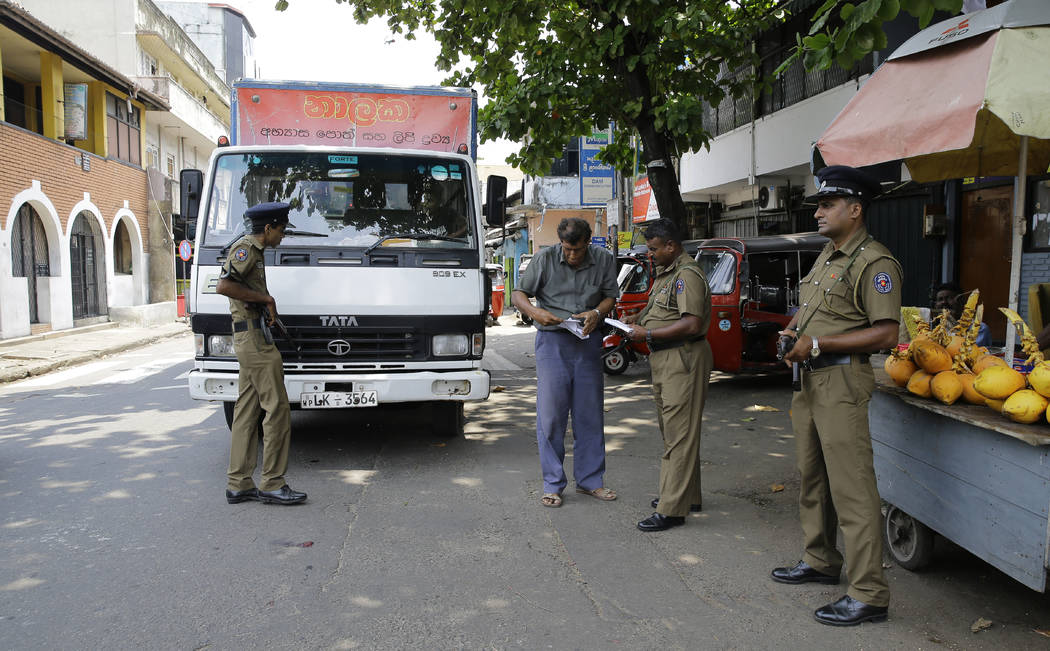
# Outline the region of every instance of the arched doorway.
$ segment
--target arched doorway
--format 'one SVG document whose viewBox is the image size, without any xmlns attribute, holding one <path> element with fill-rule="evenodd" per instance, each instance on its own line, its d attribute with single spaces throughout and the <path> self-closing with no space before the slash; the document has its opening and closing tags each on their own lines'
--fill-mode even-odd
<svg viewBox="0 0 1050 651">
<path fill-rule="evenodd" d="M 39 323 L 38 288 L 38 278 L 50 276 L 48 242 L 43 222 L 33 207 L 26 202 L 18 210 L 12 230 L 12 276 L 27 278 L 30 323 L 34 324 Z"/>
<path fill-rule="evenodd" d="M 93 216 L 87 212 L 80 212 L 75 219 L 70 237 L 70 252 L 73 316 L 75 320 L 103 315 L 106 304 L 105 297 L 104 257 L 103 238 L 93 226 Z"/>
</svg>

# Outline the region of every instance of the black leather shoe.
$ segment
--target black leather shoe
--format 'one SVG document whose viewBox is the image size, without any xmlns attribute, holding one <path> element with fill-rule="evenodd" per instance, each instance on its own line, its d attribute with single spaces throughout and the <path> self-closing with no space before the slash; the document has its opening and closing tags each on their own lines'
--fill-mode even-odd
<svg viewBox="0 0 1050 651">
<path fill-rule="evenodd" d="M 684 524 L 685 518 L 682 516 L 667 516 L 657 512 L 645 519 L 637 523 L 637 528 L 642 531 L 649 532 L 663 531 L 672 527 Z"/>
<path fill-rule="evenodd" d="M 232 491 L 228 489 L 225 491 L 226 499 L 229 504 L 235 504 L 247 501 L 259 501 L 259 493 L 256 487 L 249 489 L 238 491 Z"/>
<path fill-rule="evenodd" d="M 887 619 L 888 608 L 869 605 L 854 599 L 847 595 L 837 601 L 819 608 L 814 612 L 814 616 L 817 621 L 823 624 L 835 626 L 854 626 L 866 621 L 875 622 L 881 622 Z"/>
<path fill-rule="evenodd" d="M 261 502 L 267 503 L 287 505 L 298 504 L 306 501 L 307 494 L 292 490 L 288 485 L 284 485 L 281 489 L 274 491 L 258 491 L 258 498 Z"/>
<path fill-rule="evenodd" d="M 818 583 L 831 585 L 835 585 L 839 583 L 840 579 L 838 575 L 830 575 L 819 572 L 803 561 L 799 561 L 797 565 L 793 567 L 779 567 L 772 570 L 771 575 L 772 579 L 777 582 L 789 584 Z"/>
<path fill-rule="evenodd" d="M 702 504 L 691 504 L 689 510 L 693 513 L 698 513 L 702 511 Z M 659 498 L 654 498 L 650 504 L 653 509 L 658 508 Z"/>
</svg>

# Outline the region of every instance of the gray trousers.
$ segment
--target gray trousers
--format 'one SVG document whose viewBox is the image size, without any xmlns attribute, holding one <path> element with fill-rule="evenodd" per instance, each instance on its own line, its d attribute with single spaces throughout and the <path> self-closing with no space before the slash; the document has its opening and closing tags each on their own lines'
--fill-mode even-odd
<svg viewBox="0 0 1050 651">
<path fill-rule="evenodd" d="M 535 341 L 535 355 L 537 370 L 537 439 L 545 492 L 562 494 L 567 482 L 563 465 L 565 454 L 564 440 L 570 413 L 572 418 L 573 440 L 573 472 L 576 486 L 590 491 L 602 487 L 605 468 L 605 453 L 603 407 L 604 378 L 601 366 L 601 335 L 595 331 L 584 341 L 569 333 L 538 330 Z"/>
</svg>

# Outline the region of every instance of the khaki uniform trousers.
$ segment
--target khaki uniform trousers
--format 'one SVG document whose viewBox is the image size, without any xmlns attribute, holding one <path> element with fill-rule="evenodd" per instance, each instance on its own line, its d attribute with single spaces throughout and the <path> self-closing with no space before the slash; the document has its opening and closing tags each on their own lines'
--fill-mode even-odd
<svg viewBox="0 0 1050 651">
<path fill-rule="evenodd" d="M 843 557 L 836 548 L 837 530 L 841 525 L 847 561 L 848 595 L 869 605 L 888 606 L 889 591 L 882 567 L 881 508 L 874 470 L 867 409 L 874 386 L 874 375 L 870 365 L 855 356 L 849 365 L 837 365 L 803 373 L 802 390 L 793 395 L 791 416 L 796 442 L 798 465 L 801 475 L 799 510 L 805 541 L 804 561 L 820 572 L 838 576 L 843 564 Z"/>
<path fill-rule="evenodd" d="M 263 437 L 263 460 L 260 489 L 266 491 L 279 490 L 285 483 L 284 476 L 287 470 L 290 441 L 290 409 L 283 379 L 283 369 L 281 356 L 275 345 L 266 343 L 260 330 L 253 327 L 246 331 L 234 333 L 234 347 L 239 366 L 239 395 L 235 406 L 231 434 L 231 447 L 227 488 L 237 491 L 254 488 L 252 476 L 256 467 L 258 455 L 258 429 L 261 415 L 266 412 L 262 421 Z"/>
<path fill-rule="evenodd" d="M 691 504 L 702 504 L 699 450 L 701 435 L 701 422 L 713 360 L 710 346 L 706 339 L 671 349 L 656 351 L 650 355 L 654 401 L 657 409 L 664 448 L 661 459 L 659 489 L 660 493 L 658 512 L 670 516 L 687 516 Z"/>
</svg>

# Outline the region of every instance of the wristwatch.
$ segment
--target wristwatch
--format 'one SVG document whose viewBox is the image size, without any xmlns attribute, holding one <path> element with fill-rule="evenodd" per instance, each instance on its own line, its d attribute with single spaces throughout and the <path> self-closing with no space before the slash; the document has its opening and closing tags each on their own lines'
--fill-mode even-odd
<svg viewBox="0 0 1050 651">
<path fill-rule="evenodd" d="M 821 352 L 818 342 L 818 338 L 814 337 L 812 339 L 812 347 L 810 353 L 810 357 L 814 358 L 820 356 Z"/>
</svg>

